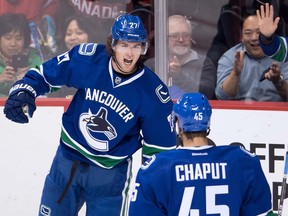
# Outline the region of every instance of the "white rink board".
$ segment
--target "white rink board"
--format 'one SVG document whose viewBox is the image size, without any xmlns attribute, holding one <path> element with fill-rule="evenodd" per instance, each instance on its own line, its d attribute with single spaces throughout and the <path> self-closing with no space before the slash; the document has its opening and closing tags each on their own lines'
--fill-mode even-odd
<svg viewBox="0 0 288 216">
<path fill-rule="evenodd" d="M 211 125 L 211 131 L 209 137 L 218 145 L 225 145 L 234 142 L 239 142 L 245 145 L 246 149 L 256 153 L 260 158 L 261 164 L 271 189 L 272 195 L 275 199 L 274 206 L 276 205 L 278 210 L 277 196 L 276 194 L 280 195 L 281 187 L 277 187 L 273 188 L 273 182 L 275 185 L 278 181 L 281 185 L 284 170 L 285 148 L 287 149 L 288 141 L 288 128 L 287 124 L 288 118 L 288 111 L 274 111 L 252 110 L 240 110 L 214 109 L 213 111 Z M 288 212 L 288 199 L 286 199 L 284 203 L 284 208 L 283 212 Z"/>
<path fill-rule="evenodd" d="M 3 114 L 3 107 L 0 107 L 0 128 L 1 134 L 0 157 L 1 162 L 0 165 L 1 180 L 0 189 L 1 193 L 0 200 L 0 216 L 33 215 L 38 215 L 38 207 L 45 178 L 48 172 L 58 145 L 57 144 L 59 139 L 61 124 L 61 118 L 64 108 L 62 107 L 38 107 L 34 115 L 29 124 L 17 124 L 5 118 Z"/>
<path fill-rule="evenodd" d="M 0 110 L 0 128 L 1 134 L 0 157 L 1 162 L 0 167 L 1 178 L 0 183 L 0 216 L 33 215 L 37 215 L 43 183 L 48 172 L 54 155 L 58 145 L 61 125 L 61 116 L 64 110 L 62 106 L 48 107 L 39 106 L 29 124 L 22 125 L 14 123 L 6 119 L 3 114 L 3 108 L 1 105 Z M 271 160 L 268 160 L 269 153 L 269 149 L 276 145 L 281 147 L 288 143 L 288 133 L 287 128 L 288 116 L 288 112 L 281 111 L 229 110 L 225 109 L 214 109 L 212 115 L 211 132 L 209 136 L 217 145 L 228 144 L 235 142 L 242 142 L 249 151 L 251 146 L 262 146 L 256 148 L 256 153 L 262 157 L 261 162 L 272 191 L 273 182 L 282 182 L 284 162 L 277 157 L 283 157 L 285 153 L 284 149 L 278 148 L 274 150 L 274 155 L 277 155 L 276 160 L 272 160 L 275 173 L 269 173 L 269 166 L 271 169 Z M 139 152 L 135 157 L 133 171 L 136 172 L 140 164 Z M 288 212 L 288 198 L 284 203 L 284 208 L 283 212 Z M 85 208 L 80 212 L 79 216 L 84 216 Z M 280 188 L 278 192 L 280 194 Z"/>
</svg>

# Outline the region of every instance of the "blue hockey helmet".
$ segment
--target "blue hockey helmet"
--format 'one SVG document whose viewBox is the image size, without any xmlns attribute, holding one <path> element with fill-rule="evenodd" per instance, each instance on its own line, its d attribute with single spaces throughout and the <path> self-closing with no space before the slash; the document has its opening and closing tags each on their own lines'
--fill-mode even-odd
<svg viewBox="0 0 288 216">
<path fill-rule="evenodd" d="M 126 14 L 124 15 L 120 15 L 116 20 L 113 25 L 111 30 L 112 36 L 112 46 L 115 46 L 118 40 L 133 42 L 139 42 L 143 43 L 143 49 L 141 53 L 141 54 L 145 54 L 147 52 L 148 46 L 148 39 L 147 32 L 141 19 L 137 16 Z"/>
<path fill-rule="evenodd" d="M 212 111 L 211 107 L 208 100 L 205 95 L 204 95 L 200 93 L 184 93 L 177 101 L 174 105 L 173 112 L 178 121 L 179 128 L 185 132 L 206 132 L 210 130 L 210 122 Z"/>
</svg>

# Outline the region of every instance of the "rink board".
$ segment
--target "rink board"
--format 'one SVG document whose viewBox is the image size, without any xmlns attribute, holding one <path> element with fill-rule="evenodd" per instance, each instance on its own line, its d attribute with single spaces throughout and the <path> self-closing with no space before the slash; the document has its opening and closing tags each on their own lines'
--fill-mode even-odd
<svg viewBox="0 0 288 216">
<path fill-rule="evenodd" d="M 22 125 L 14 123 L 6 119 L 3 114 L 0 115 L 0 126 L 1 136 L 0 155 L 1 161 L 0 166 L 1 180 L 0 189 L 1 193 L 0 200 L 0 216 L 9 215 L 36 215 L 37 213 L 41 192 L 45 177 L 48 172 L 59 141 L 61 125 L 61 116 L 64 110 L 68 107 L 70 100 L 66 99 L 37 99 L 37 103 L 38 107 L 34 115 L 29 124 Z M 210 138 L 218 145 L 225 145 L 234 142 L 242 143 L 249 150 L 256 153 L 260 158 L 263 169 L 270 185 L 273 198 L 273 209 L 277 211 L 278 205 L 278 199 L 280 195 L 284 164 L 285 147 L 288 143 L 288 132 L 287 128 L 288 116 L 288 103 L 254 103 L 211 101 L 213 109 Z M 134 157 L 133 173 L 135 174 L 139 167 L 140 163 L 140 151 Z M 3 113 L 3 108 L 4 100 L 0 99 L 0 114 Z M 284 212 L 288 212 L 288 198 L 284 203 Z"/>
</svg>

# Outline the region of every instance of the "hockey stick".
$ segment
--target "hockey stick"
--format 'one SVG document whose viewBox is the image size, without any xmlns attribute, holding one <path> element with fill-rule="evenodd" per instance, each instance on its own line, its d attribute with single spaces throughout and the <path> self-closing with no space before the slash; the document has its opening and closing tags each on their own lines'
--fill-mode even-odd
<svg viewBox="0 0 288 216">
<path fill-rule="evenodd" d="M 282 188 L 281 192 L 280 201 L 278 209 L 278 216 L 282 216 L 283 205 L 285 197 L 286 189 L 286 182 L 288 175 L 288 149 L 286 152 L 285 159 L 284 170 L 284 174 L 282 182 Z"/>
</svg>

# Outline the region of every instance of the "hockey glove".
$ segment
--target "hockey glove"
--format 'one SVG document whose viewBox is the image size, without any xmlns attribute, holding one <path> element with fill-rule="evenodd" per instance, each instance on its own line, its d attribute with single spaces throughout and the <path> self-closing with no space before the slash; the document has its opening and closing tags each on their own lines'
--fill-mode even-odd
<svg viewBox="0 0 288 216">
<path fill-rule="evenodd" d="M 13 86 L 10 90 L 10 92 L 5 104 L 4 111 L 4 113 L 8 119 L 18 123 L 28 123 L 29 121 L 29 117 L 27 116 L 32 117 L 35 110 L 36 110 L 35 99 L 37 95 L 33 88 L 30 85 L 22 83 L 18 81 Z"/>
</svg>

